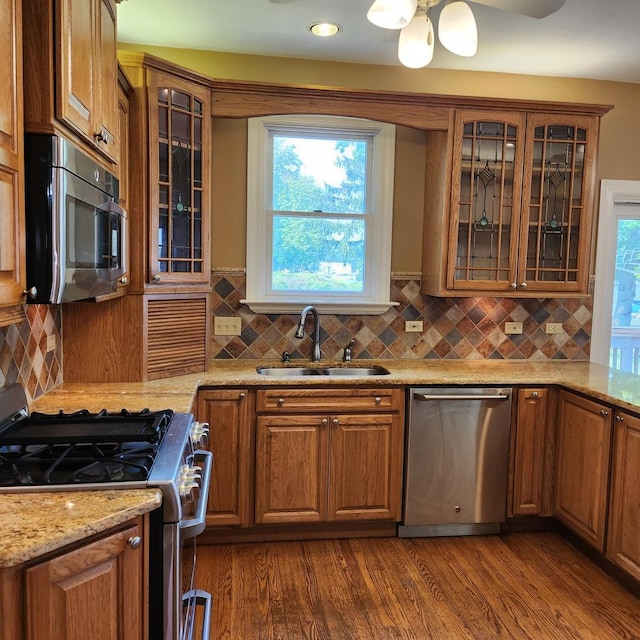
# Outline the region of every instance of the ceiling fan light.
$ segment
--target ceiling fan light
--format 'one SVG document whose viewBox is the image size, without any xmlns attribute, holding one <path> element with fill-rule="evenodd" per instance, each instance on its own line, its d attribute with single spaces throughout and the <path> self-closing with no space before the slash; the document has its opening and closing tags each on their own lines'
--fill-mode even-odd
<svg viewBox="0 0 640 640">
<path fill-rule="evenodd" d="M 428 65 L 432 61 L 434 50 L 434 32 L 432 23 L 426 15 L 422 14 L 414 17 L 407 27 L 403 28 L 399 36 L 398 55 L 399 61 L 405 66 L 411 68 L 420 68 Z"/>
<path fill-rule="evenodd" d="M 471 57 L 477 53 L 477 28 L 475 19 L 469 5 L 460 0 L 455 0 L 444 7 L 441 13 L 438 26 L 438 35 L 441 43 L 451 52 L 460 56 Z"/>
<path fill-rule="evenodd" d="M 401 29 L 405 27 L 410 23 L 416 12 L 417 8 L 417 0 L 375 0 L 367 13 L 367 17 L 370 22 L 379 27 L 390 29 Z"/>
</svg>

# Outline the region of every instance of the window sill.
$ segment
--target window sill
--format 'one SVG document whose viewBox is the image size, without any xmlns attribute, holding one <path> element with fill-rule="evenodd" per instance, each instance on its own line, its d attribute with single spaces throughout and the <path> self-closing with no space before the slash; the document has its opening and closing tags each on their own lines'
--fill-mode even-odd
<svg viewBox="0 0 640 640">
<path fill-rule="evenodd" d="M 394 301 L 366 302 L 326 302 L 314 300 L 311 298 L 305 302 L 288 300 L 278 301 L 253 301 L 245 299 L 239 301 L 243 304 L 246 304 L 253 312 L 265 314 L 290 313 L 299 313 L 308 304 L 312 304 L 320 314 L 350 315 L 379 315 L 384 313 L 389 309 L 400 304 Z"/>
</svg>

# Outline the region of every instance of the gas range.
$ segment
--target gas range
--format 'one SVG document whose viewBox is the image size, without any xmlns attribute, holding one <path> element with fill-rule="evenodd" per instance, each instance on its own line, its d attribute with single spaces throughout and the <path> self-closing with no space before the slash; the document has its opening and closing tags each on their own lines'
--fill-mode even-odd
<svg viewBox="0 0 640 640">
<path fill-rule="evenodd" d="M 191 414 L 176 413 L 169 409 L 157 411 L 129 411 L 109 412 L 105 410 L 95 413 L 84 410 L 68 413 L 45 414 L 36 412 L 29 414 L 23 388 L 16 384 L 0 390 L 0 493 L 33 491 L 159 488 L 163 493 L 163 518 L 165 522 L 177 522 L 181 519 L 191 491 L 197 489 L 202 470 L 195 464 L 194 453 L 206 440 L 207 427 L 196 422 Z"/>
<path fill-rule="evenodd" d="M 196 608 L 204 607 L 201 639 L 209 638 L 211 595 L 194 587 L 196 544 L 190 546 L 191 570 L 183 572 L 183 548 L 186 540 L 194 538 L 205 529 L 206 510 L 213 457 L 211 452 L 200 449 L 206 442 L 209 425 L 197 423 L 191 414 L 175 412 L 169 409 L 157 411 L 102 411 L 95 413 L 84 410 L 68 413 L 29 413 L 25 393 L 20 385 L 14 384 L 0 389 L 0 493 L 157 488 L 163 493 L 162 509 L 150 514 L 149 571 L 149 637 L 165 640 L 192 640 L 195 627 Z"/>
</svg>

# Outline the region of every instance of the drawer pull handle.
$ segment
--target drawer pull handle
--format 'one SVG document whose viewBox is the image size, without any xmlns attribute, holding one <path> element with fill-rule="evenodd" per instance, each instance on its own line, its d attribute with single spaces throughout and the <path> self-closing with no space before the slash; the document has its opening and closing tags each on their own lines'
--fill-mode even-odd
<svg viewBox="0 0 640 640">
<path fill-rule="evenodd" d="M 334 420 L 333 418 L 333 423 L 334 425 L 338 425 L 339 423 L 339 421 L 336 417 Z"/>
<path fill-rule="evenodd" d="M 321 424 L 324 425 L 328 424 L 328 420 L 327 418 L 323 418 L 321 421 Z"/>
<path fill-rule="evenodd" d="M 608 416 L 609 412 L 607 410 L 603 409 L 601 410 L 600 411 L 600 415 L 604 417 Z"/>
<path fill-rule="evenodd" d="M 285 401 L 283 398 L 278 398 L 277 402 L 278 406 L 283 406 Z"/>
<path fill-rule="evenodd" d="M 376 398 L 375 396 L 375 403 L 376 405 L 380 405 L 382 401 L 381 397 L 377 396 Z"/>
<path fill-rule="evenodd" d="M 534 398 L 538 398 L 538 394 L 539 395 L 537 391 L 533 391 L 535 392 L 532 392 L 531 397 Z"/>
</svg>

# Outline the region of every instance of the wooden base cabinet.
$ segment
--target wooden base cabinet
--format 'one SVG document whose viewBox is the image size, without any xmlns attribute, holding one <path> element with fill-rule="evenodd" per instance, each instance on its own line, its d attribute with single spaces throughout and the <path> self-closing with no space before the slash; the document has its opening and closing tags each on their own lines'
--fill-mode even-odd
<svg viewBox="0 0 640 640">
<path fill-rule="evenodd" d="M 251 465 L 252 440 L 251 436 L 252 424 L 250 420 L 252 399 L 253 395 L 246 389 L 201 389 L 198 393 L 195 412 L 198 421 L 209 423 L 209 435 L 207 449 L 211 450 L 214 457 L 206 518 L 207 526 L 245 526 L 251 524 L 251 517 L 249 505 L 251 480 L 253 476 Z"/>
<path fill-rule="evenodd" d="M 147 516 L 140 516 L 102 537 L 59 553 L 45 560 L 24 566 L 3 569 L 0 573 L 2 623 L 0 627 L 0 639 L 5 640 L 66 640 L 93 639 L 144 640 L 148 637 L 147 610 L 147 597 L 148 583 L 145 577 L 148 569 Z"/>
<path fill-rule="evenodd" d="M 261 390 L 257 392 L 256 451 L 256 483 L 255 488 L 256 524 L 370 520 L 399 521 L 401 514 L 402 465 L 404 442 L 404 420 L 402 389 L 288 389 Z"/>
<path fill-rule="evenodd" d="M 614 449 L 612 467 L 612 479 L 608 537 L 607 542 L 607 557 L 637 580 L 640 580 L 640 417 L 618 411 L 615 418 Z"/>
<path fill-rule="evenodd" d="M 515 428 L 512 433 L 511 490 L 509 510 L 509 516 L 551 516 L 553 512 L 553 469 L 555 445 L 555 413 L 557 398 L 557 390 L 547 387 L 519 388 L 517 392 Z"/>
<path fill-rule="evenodd" d="M 599 551 L 604 552 L 605 533 L 607 510 L 612 427 L 612 414 L 609 407 L 565 391 L 560 391 L 558 404 L 556 475 L 554 514 L 559 520 Z"/>
</svg>

